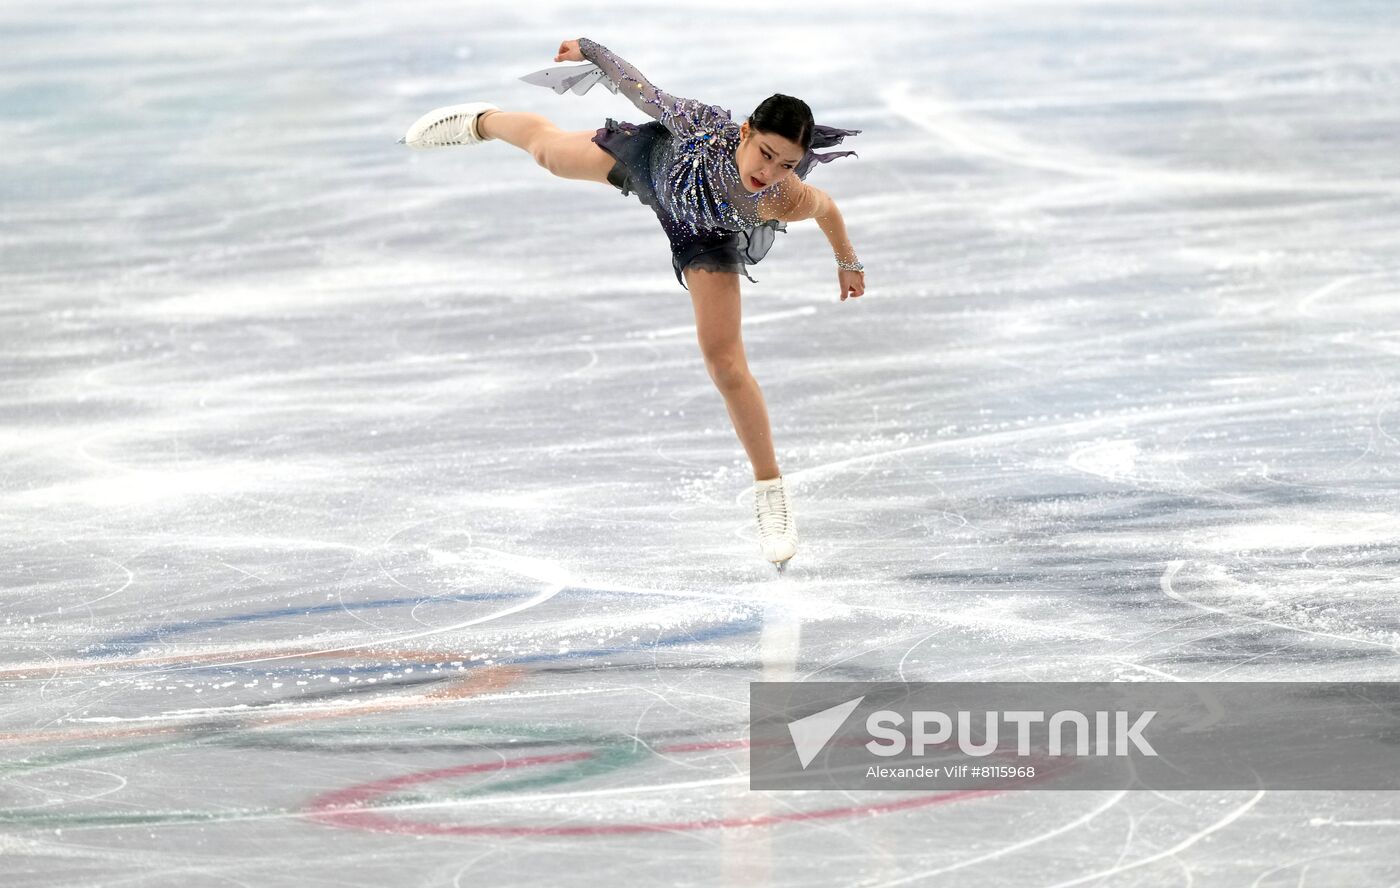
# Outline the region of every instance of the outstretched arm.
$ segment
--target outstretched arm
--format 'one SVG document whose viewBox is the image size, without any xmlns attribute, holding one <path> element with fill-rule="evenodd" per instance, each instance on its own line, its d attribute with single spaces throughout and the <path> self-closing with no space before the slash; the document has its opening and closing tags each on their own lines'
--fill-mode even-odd
<svg viewBox="0 0 1400 888">
<path fill-rule="evenodd" d="M 556 60 L 586 60 L 596 65 L 639 110 L 660 122 L 676 135 L 688 135 L 708 125 L 718 110 L 696 100 L 674 96 L 656 87 L 634 66 L 614 54 L 606 47 L 584 36 L 575 41 L 564 41 Z"/>
<path fill-rule="evenodd" d="M 843 218 L 834 200 L 823 190 L 807 184 L 792 175 L 780 185 L 775 194 L 765 197 L 760 208 L 761 215 L 786 222 L 815 219 L 830 243 L 837 261 L 852 265 L 859 260 L 848 236 Z M 863 271 L 851 271 L 838 268 L 838 279 L 841 285 L 841 297 L 843 301 L 849 296 L 861 296 L 864 291 Z"/>
<path fill-rule="evenodd" d="M 674 102 L 674 98 L 657 88 L 634 66 L 614 54 L 604 46 L 584 36 L 578 40 L 579 48 L 584 58 L 601 68 L 605 74 L 637 108 L 655 119 L 662 118 L 662 110 Z"/>
</svg>

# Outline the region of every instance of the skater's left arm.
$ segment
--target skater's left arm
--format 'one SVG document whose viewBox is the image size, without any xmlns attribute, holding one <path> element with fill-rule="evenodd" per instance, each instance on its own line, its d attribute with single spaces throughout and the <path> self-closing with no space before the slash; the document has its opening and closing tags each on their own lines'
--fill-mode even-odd
<svg viewBox="0 0 1400 888">
<path fill-rule="evenodd" d="M 587 60 L 597 66 L 626 98 L 642 112 L 657 120 L 672 133 L 683 137 L 705 129 L 716 128 L 729 121 L 729 115 L 721 109 L 693 99 L 673 95 L 657 87 L 634 66 L 610 51 L 607 47 L 583 36 L 575 41 L 563 41 L 555 60 Z"/>
<path fill-rule="evenodd" d="M 807 184 L 794 176 L 781 185 L 778 193 L 767 201 L 765 216 L 786 222 L 815 219 L 830 243 L 837 261 L 852 264 L 857 263 L 857 255 L 847 233 L 844 219 L 834 200 L 823 190 Z M 857 297 L 864 293 L 863 271 L 851 271 L 838 268 L 838 279 L 841 289 L 840 298 Z"/>
</svg>

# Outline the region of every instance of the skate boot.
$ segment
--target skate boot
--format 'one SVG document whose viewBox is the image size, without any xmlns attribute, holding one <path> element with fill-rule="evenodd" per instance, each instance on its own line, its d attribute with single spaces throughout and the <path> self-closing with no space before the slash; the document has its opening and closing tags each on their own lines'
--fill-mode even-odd
<svg viewBox="0 0 1400 888">
<path fill-rule="evenodd" d="M 779 573 L 783 573 L 787 563 L 796 552 L 798 536 L 783 477 L 755 482 L 755 509 L 759 535 L 759 541 L 764 557 L 775 564 Z"/>
<path fill-rule="evenodd" d="M 413 148 L 443 147 L 478 144 L 486 140 L 477 129 L 477 122 L 484 111 L 501 110 L 492 104 L 484 102 L 475 102 L 442 107 L 431 111 L 418 118 L 399 142 Z"/>
</svg>

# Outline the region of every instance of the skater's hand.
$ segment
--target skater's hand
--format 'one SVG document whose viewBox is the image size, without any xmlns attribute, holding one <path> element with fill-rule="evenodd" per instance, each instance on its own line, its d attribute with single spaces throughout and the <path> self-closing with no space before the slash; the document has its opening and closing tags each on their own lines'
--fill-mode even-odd
<svg viewBox="0 0 1400 888">
<path fill-rule="evenodd" d="M 554 62 L 567 61 L 581 62 L 585 60 L 580 48 L 579 40 L 568 40 L 561 42 Z"/>
<path fill-rule="evenodd" d="M 845 301 L 849 297 L 857 297 L 862 296 L 865 288 L 863 272 L 838 269 L 838 278 L 841 290 L 841 301 Z"/>
</svg>

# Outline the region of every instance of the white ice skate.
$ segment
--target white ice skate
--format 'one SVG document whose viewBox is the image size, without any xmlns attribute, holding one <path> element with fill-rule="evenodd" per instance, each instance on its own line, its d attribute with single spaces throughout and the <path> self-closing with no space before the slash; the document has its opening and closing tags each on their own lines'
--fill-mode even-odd
<svg viewBox="0 0 1400 888">
<path fill-rule="evenodd" d="M 487 140 L 479 133 L 477 122 L 484 111 L 501 110 L 492 104 L 484 102 L 474 102 L 438 108 L 423 115 L 411 126 L 399 143 L 415 148 L 446 147 L 464 145 L 475 145 Z"/>
<path fill-rule="evenodd" d="M 795 554 L 798 541 L 797 530 L 783 477 L 755 482 L 755 509 L 759 534 L 759 541 L 764 557 L 775 564 L 779 573 L 783 573 L 787 563 Z"/>
</svg>

